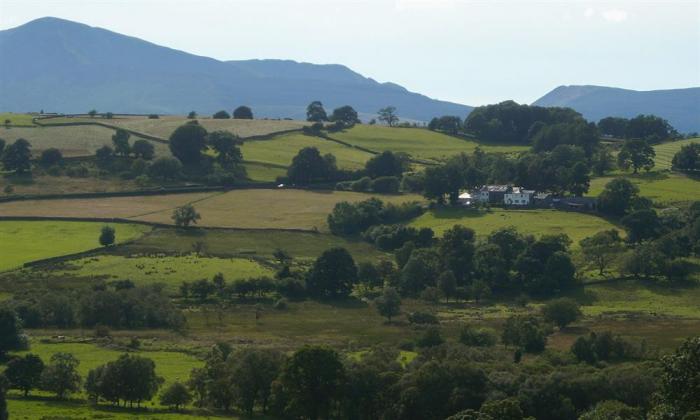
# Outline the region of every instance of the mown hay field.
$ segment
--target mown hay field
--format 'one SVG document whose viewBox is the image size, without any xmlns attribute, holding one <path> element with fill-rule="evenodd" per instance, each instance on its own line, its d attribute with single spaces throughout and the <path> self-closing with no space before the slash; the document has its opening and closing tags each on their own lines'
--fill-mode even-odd
<svg viewBox="0 0 700 420">
<path fill-rule="evenodd" d="M 99 247 L 100 245 L 98 240 L 103 223 L 85 222 L 51 221 L 0 221 L 0 271 L 9 270 L 20 266 L 24 263 L 40 259 L 71 254 Z M 151 229 L 147 226 L 127 224 L 119 224 L 116 228 L 116 239 L 118 243 L 134 239 Z"/>
<path fill-rule="evenodd" d="M 461 225 L 471 228 L 479 235 L 487 235 L 497 229 L 510 226 L 514 226 L 520 233 L 537 235 L 566 233 L 576 245 L 582 239 L 603 230 L 613 229 L 615 226 L 603 218 L 587 214 L 546 209 L 510 210 L 493 209 L 487 212 L 470 209 L 450 208 L 430 210 L 409 224 L 417 228 L 428 227 L 432 229 L 439 235 L 455 225 Z"/>
<path fill-rule="evenodd" d="M 664 143 L 653 146 L 656 153 L 655 162 L 655 169 L 671 169 L 673 156 L 684 146 L 693 143 L 700 144 L 700 138 L 695 138 L 682 140 Z"/>
<path fill-rule="evenodd" d="M 422 197 L 414 194 L 400 195 L 381 195 L 334 191 L 315 191 L 284 189 L 245 189 L 231 191 L 224 193 L 207 193 L 175 194 L 155 196 L 123 197 L 84 199 L 33 200 L 0 203 L 0 216 L 40 216 L 106 218 L 127 218 L 135 220 L 159 223 L 173 224 L 172 215 L 174 208 L 191 202 L 202 216 L 197 226 L 210 227 L 260 228 L 323 230 L 327 230 L 326 219 L 336 203 L 343 201 L 354 202 L 376 197 L 388 202 L 400 203 L 412 201 L 423 201 Z"/>
<path fill-rule="evenodd" d="M 104 127 L 92 125 L 84 126 L 40 127 L 27 128 L 23 127 L 14 127 L 10 128 L 0 127 L 0 137 L 9 142 L 13 142 L 19 138 L 24 138 L 31 144 L 33 155 L 37 158 L 41 151 L 50 148 L 57 148 L 63 153 L 64 157 L 93 156 L 96 150 L 105 145 L 112 146 L 112 137 L 114 130 Z M 170 153 L 166 144 L 152 142 L 155 148 L 156 155 L 169 155 Z M 132 136 L 131 143 L 137 139 Z"/>
<path fill-rule="evenodd" d="M 168 139 L 176 128 L 192 120 L 182 116 L 162 116 L 157 119 L 150 119 L 145 116 L 117 116 L 111 119 L 82 117 L 45 119 L 43 122 L 47 124 L 73 123 L 80 122 L 98 122 L 132 130 L 164 139 Z M 226 119 L 197 118 L 197 121 L 209 131 L 222 130 L 227 130 L 241 137 L 265 135 L 283 131 L 299 129 L 308 124 L 304 121 L 284 120 L 248 120 Z"/>
<path fill-rule="evenodd" d="M 402 152 L 410 154 L 413 158 L 433 160 L 443 160 L 453 155 L 461 153 L 472 153 L 477 146 L 488 152 L 512 153 L 527 150 L 529 146 L 511 145 L 495 145 L 481 144 L 475 141 L 457 138 L 425 129 L 411 128 L 394 128 L 372 125 L 357 125 L 351 129 L 335 133 L 330 133 L 330 137 L 371 150 L 379 152 L 387 150 L 395 152 Z"/>
<path fill-rule="evenodd" d="M 249 258 L 228 258 L 200 257 L 194 254 L 178 256 L 154 255 L 144 256 L 136 256 L 102 255 L 74 260 L 67 263 L 60 269 L 58 274 L 64 273 L 72 276 L 98 278 L 106 280 L 120 280 L 127 279 L 131 280 L 137 285 L 160 283 L 165 285 L 169 292 L 175 293 L 183 281 L 190 282 L 201 279 L 210 279 L 218 273 L 224 274 L 226 281 L 232 282 L 240 279 L 274 275 L 274 271 L 256 261 Z"/>
<path fill-rule="evenodd" d="M 637 175 L 628 174 L 622 176 L 628 179 L 639 188 L 641 195 L 662 204 L 673 204 L 700 200 L 700 181 L 693 179 L 682 174 L 665 172 L 651 172 L 649 173 L 641 173 Z M 607 176 L 595 178 L 591 180 L 590 189 L 587 195 L 594 196 L 599 195 L 603 190 L 606 184 L 616 177 Z"/>
<path fill-rule="evenodd" d="M 302 148 L 309 147 L 315 147 L 323 154 L 331 153 L 336 157 L 339 168 L 348 169 L 360 169 L 374 155 L 363 151 L 334 142 L 317 137 L 308 136 L 298 133 L 277 135 L 272 139 L 245 142 L 241 148 L 245 160 L 285 166 L 289 166 L 293 159 Z"/>
</svg>

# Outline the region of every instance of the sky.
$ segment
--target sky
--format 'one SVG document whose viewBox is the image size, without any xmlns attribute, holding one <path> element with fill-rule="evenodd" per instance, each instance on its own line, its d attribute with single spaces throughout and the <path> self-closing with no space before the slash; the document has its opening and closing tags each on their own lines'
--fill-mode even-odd
<svg viewBox="0 0 700 420">
<path fill-rule="evenodd" d="M 431 97 L 471 105 L 479 105 L 511 99 L 521 103 L 531 103 L 558 85 L 599 85 L 641 90 L 667 89 L 700 86 L 700 0 L 632 1 L 417 0 L 0 0 L 0 29 L 8 29 L 40 17 L 53 16 L 100 27 L 180 50 L 224 60 L 277 58 L 322 64 L 339 63 L 381 82 L 390 81 Z"/>
</svg>

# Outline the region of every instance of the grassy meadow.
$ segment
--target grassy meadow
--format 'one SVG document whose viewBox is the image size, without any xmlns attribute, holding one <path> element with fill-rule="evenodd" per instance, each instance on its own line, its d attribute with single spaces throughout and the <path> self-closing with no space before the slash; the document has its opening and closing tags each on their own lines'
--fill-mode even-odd
<svg viewBox="0 0 700 420">
<path fill-rule="evenodd" d="M 442 208 L 429 211 L 411 222 L 410 225 L 418 228 L 429 227 L 439 236 L 446 230 L 457 224 L 472 228 L 479 235 L 486 235 L 495 230 L 503 227 L 514 226 L 522 233 L 540 235 L 565 233 L 576 243 L 582 239 L 603 230 L 614 229 L 615 225 L 600 217 L 587 214 L 546 209 L 509 210 L 493 209 L 487 212 L 470 209 L 454 208 Z"/>
<path fill-rule="evenodd" d="M 33 119 L 34 115 L 27 114 L 6 112 L 4 113 L 0 113 L 0 123 L 4 126 L 7 120 L 9 120 L 9 124 L 15 126 L 34 126 Z"/>
<path fill-rule="evenodd" d="M 176 292 L 182 281 L 192 281 L 205 278 L 210 279 L 218 273 L 224 273 L 227 281 L 253 277 L 270 276 L 274 275 L 274 271 L 249 258 L 226 258 L 202 257 L 192 254 L 178 256 L 154 255 L 136 255 L 132 256 L 110 255 L 102 255 L 74 260 L 65 264 L 57 274 L 69 274 L 73 276 L 104 279 L 108 281 L 128 279 L 139 285 L 158 283 L 164 284 L 170 292 Z"/>
<path fill-rule="evenodd" d="M 640 189 L 640 195 L 647 197 L 660 204 L 665 204 L 672 205 L 692 201 L 700 200 L 700 182 L 683 174 L 663 171 L 652 171 L 648 173 L 640 173 L 636 175 L 628 174 L 621 175 L 628 179 Z M 602 192 L 606 184 L 616 177 L 610 176 L 592 178 L 588 195 L 593 196 L 597 196 Z"/>
<path fill-rule="evenodd" d="M 656 153 L 655 162 L 655 169 L 660 170 L 667 169 L 671 169 L 673 156 L 682 148 L 680 147 L 693 143 L 700 144 L 700 138 L 695 138 L 675 141 L 663 143 L 653 146 Z"/>
<path fill-rule="evenodd" d="M 98 240 L 103 223 L 85 222 L 29 221 L 0 221 L 0 256 L 0 271 L 16 268 L 27 262 L 50 257 L 71 254 L 99 247 Z M 117 243 L 134 239 L 142 235 L 151 228 L 140 225 L 121 224 L 116 227 L 116 235 Z"/>
<path fill-rule="evenodd" d="M 413 158 L 429 160 L 443 160 L 452 155 L 463 153 L 471 153 L 478 145 L 483 151 L 509 153 L 528 150 L 528 146 L 512 145 L 493 145 L 481 144 L 472 140 L 461 139 L 425 129 L 411 128 L 391 128 L 383 126 L 369 125 L 357 125 L 351 129 L 336 133 L 330 133 L 330 137 L 377 152 L 388 150 L 395 152 L 402 152 L 410 154 Z"/>
<path fill-rule="evenodd" d="M 245 160 L 284 166 L 289 166 L 293 158 L 303 147 L 316 147 L 322 154 L 331 153 L 336 157 L 339 168 L 348 169 L 360 169 L 373 155 L 369 153 L 317 137 L 308 136 L 298 133 L 280 135 L 268 140 L 261 140 L 245 142 L 241 149 Z"/>
</svg>

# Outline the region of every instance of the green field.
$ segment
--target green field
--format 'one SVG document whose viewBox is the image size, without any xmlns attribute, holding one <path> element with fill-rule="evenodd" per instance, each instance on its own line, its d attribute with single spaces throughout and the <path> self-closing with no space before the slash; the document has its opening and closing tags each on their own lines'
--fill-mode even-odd
<svg viewBox="0 0 700 420">
<path fill-rule="evenodd" d="M 287 169 L 273 165 L 254 162 L 245 162 L 244 166 L 247 172 L 248 178 L 253 181 L 264 182 L 274 182 L 279 177 L 287 175 Z"/>
<path fill-rule="evenodd" d="M 162 116 L 157 119 L 150 119 L 145 116 L 124 116 L 116 115 L 113 119 L 106 119 L 98 117 L 94 119 L 86 116 L 54 118 L 43 120 L 44 124 L 54 124 L 84 122 L 98 122 L 132 130 L 164 139 L 168 138 L 177 127 L 191 121 L 183 116 Z M 241 137 L 264 135 L 282 131 L 300 129 L 308 123 L 304 121 L 278 120 L 250 120 L 216 119 L 205 117 L 196 120 L 209 131 L 222 130 L 227 130 Z"/>
<path fill-rule="evenodd" d="M 5 125 L 6 120 L 10 120 L 10 125 L 32 126 L 34 125 L 33 120 L 34 115 L 17 113 L 0 113 L 0 124 Z"/>
<path fill-rule="evenodd" d="M 286 166 L 290 165 L 293 158 L 300 149 L 307 147 L 316 147 L 322 154 L 331 153 L 336 157 L 339 168 L 348 169 L 359 169 L 364 167 L 365 162 L 373 156 L 372 154 L 317 137 L 294 133 L 280 135 L 268 140 L 262 140 L 246 142 L 241 149 L 245 160 Z"/>
<path fill-rule="evenodd" d="M 407 128 L 392 128 L 380 126 L 357 125 L 351 129 L 341 132 L 329 134 L 330 136 L 356 146 L 379 152 L 387 150 L 407 153 L 418 159 L 440 160 L 463 152 L 470 153 L 479 145 L 483 151 L 509 153 L 528 150 L 529 146 L 509 145 L 493 145 L 481 144 L 475 141 L 461 139 L 425 129 Z"/>
<path fill-rule="evenodd" d="M 105 145 L 112 146 L 112 137 L 114 130 L 105 127 L 90 125 L 84 126 L 44 127 L 22 128 L 10 128 L 0 127 L 0 137 L 11 143 L 20 137 L 29 141 L 33 149 L 33 153 L 37 158 L 41 151 L 50 148 L 56 148 L 62 151 L 64 157 L 87 156 L 93 156 L 96 150 Z M 156 155 L 169 155 L 170 153 L 166 144 L 152 142 L 155 148 Z M 129 141 L 133 143 L 137 138 L 132 137 Z"/>
<path fill-rule="evenodd" d="M 506 210 L 496 209 L 486 212 L 469 209 L 449 208 L 429 211 L 409 224 L 417 228 L 428 227 L 440 235 L 446 230 L 457 224 L 472 228 L 479 235 L 486 235 L 495 230 L 503 227 L 514 226 L 522 233 L 540 235 L 566 233 L 575 243 L 600 231 L 615 228 L 611 223 L 597 216 L 579 213 L 545 209 L 529 210 Z"/>
<path fill-rule="evenodd" d="M 654 149 L 656 153 L 655 162 L 655 169 L 671 169 L 673 156 L 682 148 L 680 147 L 693 143 L 700 144 L 700 138 L 689 139 L 676 141 L 659 144 L 654 146 Z"/>
<path fill-rule="evenodd" d="M 400 195 L 382 195 L 334 191 L 316 191 L 285 189 L 244 189 L 220 193 L 198 193 L 151 196 L 78 199 L 42 200 L 32 200 L 0 203 L 0 216 L 32 216 L 124 218 L 143 221 L 172 224 L 172 213 L 174 208 L 191 202 L 202 216 L 197 226 L 212 227 L 308 229 L 326 230 L 326 219 L 336 203 L 342 201 L 359 201 L 377 197 L 385 201 L 397 203 L 412 201 L 422 201 L 422 197 L 414 194 Z"/>
<path fill-rule="evenodd" d="M 271 259 L 274 252 L 278 249 L 282 249 L 290 253 L 293 258 L 306 260 L 315 258 L 329 248 L 342 246 L 348 249 L 356 260 L 375 260 L 379 258 L 392 259 L 391 255 L 384 254 L 366 242 L 356 239 L 352 240 L 329 234 L 319 233 L 275 231 L 271 232 L 255 230 L 228 231 L 222 230 L 202 230 L 195 232 L 185 232 L 174 229 L 155 229 L 152 233 L 143 237 L 124 247 L 124 254 L 154 254 L 160 252 L 171 252 L 182 253 L 191 252 L 194 242 L 203 242 L 209 255 L 226 257 L 245 256 L 253 256 L 267 259 Z"/>
<path fill-rule="evenodd" d="M 682 174 L 663 172 L 652 172 L 635 175 L 628 174 L 623 176 L 639 187 L 640 191 L 640 195 L 647 197 L 661 204 L 672 204 L 700 200 L 700 181 L 688 177 Z M 615 177 L 606 177 L 592 178 L 588 195 L 595 196 L 599 195 L 603 190 L 605 185 Z"/>
<path fill-rule="evenodd" d="M 132 256 L 104 255 L 84 258 L 72 261 L 65 265 L 65 273 L 73 276 L 99 278 L 107 280 L 128 279 L 139 285 L 157 283 L 165 284 L 171 292 L 176 291 L 183 281 L 193 281 L 206 278 L 211 279 L 216 273 L 223 273 L 227 282 L 245 278 L 265 276 L 274 276 L 274 271 L 253 260 L 246 258 L 217 258 L 199 257 L 193 254 L 179 256 L 166 256 L 162 255 L 144 256 Z"/>
<path fill-rule="evenodd" d="M 79 222 L 32 221 L 0 221 L 0 256 L 0 271 L 16 268 L 27 262 L 44 258 L 69 254 L 92 249 L 100 246 L 98 239 L 103 223 Z M 151 229 L 146 226 L 125 224 L 121 224 L 116 227 L 117 243 L 135 239 Z"/>
</svg>

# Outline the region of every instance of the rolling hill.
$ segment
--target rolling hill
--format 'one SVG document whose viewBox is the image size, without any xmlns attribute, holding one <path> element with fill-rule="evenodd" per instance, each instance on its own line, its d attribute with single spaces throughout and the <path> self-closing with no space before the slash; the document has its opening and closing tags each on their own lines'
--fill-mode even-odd
<svg viewBox="0 0 700 420">
<path fill-rule="evenodd" d="M 193 109 L 202 114 L 210 114 L 221 109 L 230 110 L 243 103 L 252 107 L 257 117 L 284 118 L 302 118 L 305 114 L 305 108 L 312 100 L 321 100 L 328 109 L 350 103 L 362 115 L 372 115 L 380 108 L 389 105 L 396 106 L 402 118 L 425 121 L 435 116 L 450 114 L 463 117 L 471 111 L 472 107 L 432 99 L 392 83 L 381 83 L 361 75 L 342 65 L 320 65 L 281 60 L 220 61 L 160 46 L 132 37 L 70 21 L 48 17 L 35 20 L 18 27 L 0 32 L 0 110 L 18 112 L 43 110 L 67 113 L 85 112 L 90 109 L 126 113 L 185 114 Z"/>
<path fill-rule="evenodd" d="M 625 117 L 629 118 L 642 114 L 654 114 L 664 118 L 679 131 L 685 133 L 700 131 L 700 87 L 680 89 L 645 91 L 639 91 L 599 86 L 559 86 L 533 103 L 532 105 L 570 107 L 583 114 L 586 119 L 596 122 L 602 118 L 609 116 Z"/>
</svg>

